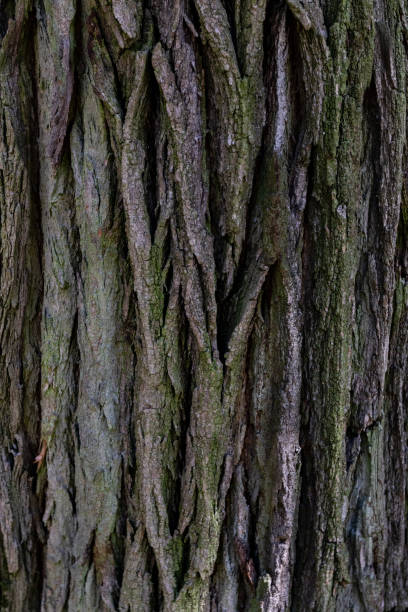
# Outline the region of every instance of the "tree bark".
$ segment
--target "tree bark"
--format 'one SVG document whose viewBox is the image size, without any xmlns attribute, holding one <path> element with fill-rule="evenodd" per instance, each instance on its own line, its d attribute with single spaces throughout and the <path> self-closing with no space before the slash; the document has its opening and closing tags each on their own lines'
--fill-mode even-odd
<svg viewBox="0 0 408 612">
<path fill-rule="evenodd" d="M 269 611 L 403 611 L 408 609 L 407 424 L 408 386 L 408 200 L 407 102 L 408 8 L 403 0 L 4 0 L 0 7 L 0 605 L 1 611 Z"/>
</svg>

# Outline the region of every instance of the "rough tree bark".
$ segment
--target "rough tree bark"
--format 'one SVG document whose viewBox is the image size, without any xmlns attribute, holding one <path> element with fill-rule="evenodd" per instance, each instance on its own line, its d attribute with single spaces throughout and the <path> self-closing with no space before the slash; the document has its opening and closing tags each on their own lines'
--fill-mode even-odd
<svg viewBox="0 0 408 612">
<path fill-rule="evenodd" d="M 402 611 L 408 609 L 407 428 L 408 382 L 408 174 L 406 86 L 408 42 L 408 4 L 398 0 L 2 0 L 0 10 L 0 609 L 11 611 L 306 611 Z"/>
</svg>

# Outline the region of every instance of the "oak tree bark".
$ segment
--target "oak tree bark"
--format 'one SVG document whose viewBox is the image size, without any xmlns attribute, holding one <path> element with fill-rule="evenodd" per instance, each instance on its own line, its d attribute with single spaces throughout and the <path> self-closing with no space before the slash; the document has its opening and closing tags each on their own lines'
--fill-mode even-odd
<svg viewBox="0 0 408 612">
<path fill-rule="evenodd" d="M 408 163 L 406 125 L 408 6 L 404 0 L 3 0 L 0 7 L 0 609 L 10 611 L 306 611 L 402 611 L 408 609 L 407 460 L 408 346 Z"/>
</svg>

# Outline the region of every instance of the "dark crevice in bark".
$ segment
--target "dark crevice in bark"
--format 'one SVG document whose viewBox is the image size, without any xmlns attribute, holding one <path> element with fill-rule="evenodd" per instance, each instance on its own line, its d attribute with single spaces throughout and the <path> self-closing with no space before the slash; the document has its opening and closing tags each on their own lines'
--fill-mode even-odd
<svg viewBox="0 0 408 612">
<path fill-rule="evenodd" d="M 112 547 L 114 552 L 115 568 L 115 574 L 117 586 L 117 604 L 118 604 L 122 587 L 125 568 L 126 540 L 127 528 L 127 521 L 130 524 L 129 508 L 130 498 L 127 486 L 126 460 L 128 460 L 125 451 L 122 451 L 122 473 L 120 497 L 118 518 L 115 532 L 112 536 L 113 543 Z"/>
<path fill-rule="evenodd" d="M 196 57 L 200 58 L 203 85 L 202 90 L 203 100 L 202 104 L 204 109 L 207 122 L 203 127 L 204 131 L 203 138 L 203 155 L 206 164 L 208 176 L 208 205 L 207 222 L 213 238 L 213 243 L 216 277 L 216 300 L 219 305 L 217 311 L 218 349 L 221 360 L 223 359 L 227 346 L 228 340 L 222 313 L 225 313 L 223 302 L 225 298 L 225 284 L 222 271 L 228 239 L 225 235 L 220 225 L 220 202 L 222 202 L 222 188 L 217 172 L 219 158 L 214 140 L 214 130 L 218 129 L 216 122 L 214 121 L 217 111 L 211 98 L 207 92 L 212 90 L 211 60 L 208 55 L 208 51 L 200 36 L 194 43 L 196 51 Z M 193 1 L 191 7 L 193 17 L 199 31 L 199 25 L 200 21 Z"/>
<path fill-rule="evenodd" d="M 174 490 L 169 509 L 169 521 L 170 533 L 173 537 L 178 527 L 181 513 L 182 493 L 182 483 L 183 471 L 186 466 L 187 452 L 187 448 L 190 425 L 193 387 L 193 377 L 191 369 L 191 364 L 187 352 L 187 334 L 184 339 L 182 353 L 185 357 L 185 375 L 186 379 L 184 396 L 180 408 L 181 415 L 179 431 L 175 432 L 175 436 L 174 443 L 178 450 L 175 466 L 175 470 L 177 475 L 174 480 Z M 187 553 L 183 553 L 184 566 L 188 567 L 188 563 L 185 561 L 188 556 L 188 533 L 183 534 L 184 542 L 184 547 Z M 187 330 L 187 321 L 184 321 L 183 327 Z"/>
<path fill-rule="evenodd" d="M 171 288 L 172 288 L 173 276 L 173 265 L 170 263 L 168 267 L 163 286 L 163 292 L 164 296 L 163 305 L 163 324 L 164 324 L 169 304 Z M 169 253 L 167 249 L 171 248 L 167 245 L 169 245 L 171 238 L 171 231 L 169 226 L 168 231 L 168 235 L 165 244 L 163 248 L 163 268 L 168 262 L 168 257 L 166 256 L 166 252 Z"/>
<path fill-rule="evenodd" d="M 297 595 L 300 591 L 303 581 L 305 561 L 309 555 L 313 555 L 314 530 L 312 521 L 315 495 L 314 486 L 313 453 L 309 436 L 311 401 L 308 385 L 309 375 L 305 362 L 310 334 L 308 330 L 313 316 L 317 314 L 312 301 L 310 297 L 314 289 L 313 278 L 313 248 L 312 225 L 315 213 L 314 186 L 314 178 L 316 170 L 316 161 L 317 151 L 313 148 L 308 169 L 307 196 L 303 219 L 302 266 L 302 306 L 305 318 L 302 345 L 303 360 L 300 411 L 301 422 L 299 440 L 302 453 L 301 458 L 300 481 L 301 485 L 295 548 L 295 560 L 293 572 L 292 598 L 294 611 L 300 609 L 300 602 Z M 302 601 L 304 606 L 309 606 L 308 593 L 313 593 L 315 585 L 313 580 L 308 580 L 307 591 L 302 594 L 307 596 Z"/>
<path fill-rule="evenodd" d="M 72 355 L 73 363 L 73 368 L 74 402 L 68 415 L 67 428 L 68 434 L 67 445 L 70 462 L 70 467 L 75 465 L 75 451 L 79 452 L 79 435 L 77 440 L 76 438 L 75 423 L 78 400 L 80 376 L 80 352 L 78 342 L 78 309 L 74 317 L 69 351 Z M 69 495 L 72 506 L 72 513 L 74 517 L 77 513 L 76 502 L 76 495 L 75 472 L 73 466 L 70 470 L 69 489 Z"/>
<path fill-rule="evenodd" d="M 260 297 L 260 310 L 264 324 L 265 330 L 269 330 L 271 325 L 270 316 L 271 304 L 274 293 L 274 289 L 276 289 L 276 285 L 274 281 L 277 272 L 277 268 L 279 264 L 278 263 L 272 266 L 271 266 L 265 279 L 262 291 Z"/>
<path fill-rule="evenodd" d="M 403 281 L 408 281 L 408 176 L 405 176 L 403 181 L 402 188 L 401 204 L 399 221 L 397 233 L 396 265 L 396 272 Z M 404 155 L 404 166 L 408 161 L 408 153 L 405 146 Z"/>
<path fill-rule="evenodd" d="M 152 592 L 151 606 L 152 612 L 160 612 L 162 609 L 162 604 L 163 600 L 162 593 L 160 586 L 159 574 L 157 564 L 152 550 L 149 546 L 148 564 L 150 569 L 150 573 L 153 587 Z"/>
<path fill-rule="evenodd" d="M 355 309 L 360 320 L 361 331 L 357 329 L 356 346 L 356 351 L 353 356 L 356 361 L 354 368 L 355 372 L 352 383 L 351 406 L 351 413 L 349 417 L 349 427 L 357 434 L 363 429 L 364 409 L 364 402 L 370 402 L 368 385 L 364 381 L 364 374 L 357 360 L 361 360 L 366 334 L 365 329 L 371 325 L 375 330 L 375 306 L 371 303 L 373 267 L 375 271 L 376 282 L 380 281 L 380 287 L 385 286 L 382 277 L 380 236 L 384 235 L 378 203 L 381 181 L 381 171 L 379 164 L 381 145 L 381 134 L 378 128 L 378 123 L 380 116 L 374 74 L 369 87 L 365 92 L 363 106 L 363 131 L 365 138 L 364 158 L 363 163 L 366 169 L 363 186 L 363 202 L 368 198 L 367 207 L 368 212 L 363 212 L 359 220 L 360 237 L 362 249 L 359 265 L 355 279 Z"/>
<path fill-rule="evenodd" d="M 194 38 L 194 43 L 197 53 L 197 57 L 202 58 L 202 46 L 200 32 L 200 22 L 194 0 L 188 0 L 185 2 L 184 15 L 188 18 L 191 23 L 191 25 L 186 22 L 184 17 L 184 29 L 188 31 L 188 36 L 192 44 Z"/>
<path fill-rule="evenodd" d="M 219 285 L 217 289 L 219 306 L 217 314 L 218 348 L 221 361 L 224 363 L 231 338 L 236 326 L 239 313 L 239 304 L 244 302 L 247 298 L 245 292 L 248 288 L 245 282 L 255 261 L 260 264 L 270 265 L 270 259 L 260 246 L 260 232 L 264 231 L 262 227 L 263 222 L 261 209 L 265 178 L 265 158 L 268 154 L 265 145 L 267 126 L 263 131 L 261 146 L 254 166 L 253 185 L 248 203 L 246 215 L 246 226 L 247 230 L 243 241 L 242 252 L 237 267 L 233 283 L 229 292 L 225 296 L 225 287 Z M 273 241 L 275 237 L 269 235 L 268 240 Z M 265 286 L 268 279 L 265 279 Z"/>
<path fill-rule="evenodd" d="M 0 10 L 0 41 L 6 35 L 9 23 L 9 19 L 15 19 L 15 12 L 16 0 L 6 0 L 2 3 L 3 5 Z"/>
<path fill-rule="evenodd" d="M 38 278 L 42 279 L 41 287 L 36 286 L 37 282 L 33 273 L 30 279 L 32 293 L 36 293 L 34 300 L 34 309 L 33 316 L 30 322 L 30 326 L 37 338 L 34 346 L 37 362 L 38 373 L 34 397 L 26 397 L 24 402 L 27 412 L 33 410 L 33 400 L 36 407 L 36 433 L 35 438 L 29 441 L 30 458 L 35 456 L 40 445 L 41 391 L 41 321 L 43 306 L 44 288 L 43 249 L 44 239 L 41 218 L 42 212 L 40 194 L 40 169 L 38 143 L 39 131 L 38 85 L 35 78 L 32 78 L 32 107 L 33 123 L 30 129 L 31 133 L 29 149 L 29 163 L 28 167 L 30 186 L 30 193 L 32 201 L 30 210 L 29 229 L 32 240 L 30 256 L 38 268 Z M 34 76 L 37 71 L 37 60 L 34 45 L 34 41 L 36 34 L 36 23 L 33 10 L 30 21 L 29 36 L 33 46 L 28 53 L 31 71 Z M 43 508 L 42 499 L 39 508 Z"/>
<path fill-rule="evenodd" d="M 249 474 L 246 467 L 246 454 L 252 452 L 255 437 L 252 424 L 247 426 L 248 433 L 245 439 L 243 452 L 245 480 L 244 481 L 244 493 L 246 502 L 249 509 L 249 520 L 247 528 L 248 540 L 248 546 L 247 557 L 245 565 L 245 579 L 249 586 L 251 591 L 256 588 L 259 576 L 261 572 L 261 567 L 258 550 L 257 534 L 258 518 L 258 508 L 259 498 L 257 498 L 254 505 L 252 489 L 252 485 Z"/>
<path fill-rule="evenodd" d="M 291 177 L 293 174 L 300 155 L 304 155 L 303 148 L 306 137 L 307 124 L 310 119 L 307 115 L 307 108 L 308 100 L 303 80 L 305 77 L 304 72 L 304 68 L 299 60 L 302 56 L 302 43 L 297 31 L 295 18 L 289 11 L 287 14 L 287 32 L 289 64 L 288 72 L 288 76 L 290 83 L 290 99 L 291 107 L 289 148 L 287 156 L 287 161 L 289 173 L 289 185 L 291 186 Z M 291 195 L 291 190 L 289 187 L 289 195 Z"/>
<path fill-rule="evenodd" d="M 239 29 L 239 24 L 236 23 L 236 19 L 237 9 L 240 10 L 237 6 L 238 3 L 241 3 L 241 0 L 222 0 L 222 4 L 224 7 L 227 16 L 232 40 L 234 48 L 237 58 L 240 69 L 242 71 L 241 55 L 237 35 L 237 26 Z"/>
<path fill-rule="evenodd" d="M 313 492 L 312 485 L 308 482 L 313 476 L 313 472 L 308 464 L 310 461 L 310 452 L 304 441 L 301 442 L 302 452 L 302 464 L 300 478 L 302 484 L 300 496 L 301 502 L 299 510 L 296 543 L 296 560 L 294 565 L 292 594 L 293 602 L 293 610 L 301 610 L 301 604 L 297 595 L 300 591 L 305 564 L 305 559 L 307 555 L 313 555 L 314 551 L 313 540 L 313 535 L 309 535 L 311 527 L 311 519 L 313 511 L 313 501 L 315 496 Z M 315 588 L 315 583 L 310 579 L 304 590 L 302 599 L 305 606 L 309 607 L 312 594 Z"/>
<path fill-rule="evenodd" d="M 317 152 L 315 147 L 313 147 L 311 153 L 310 161 L 307 170 L 307 187 L 306 204 L 303 213 L 303 222 L 302 245 L 301 259 L 302 271 L 302 295 L 301 304 L 306 319 L 311 315 L 310 310 L 313 306 L 309 297 L 313 288 L 312 265 L 312 224 L 313 220 L 315 203 L 314 198 L 314 179 L 316 168 L 316 160 Z M 306 392 L 307 379 L 305 370 L 302 374 L 302 386 L 303 392 Z M 303 354 L 305 351 L 306 337 L 304 333 L 303 338 Z"/>
<path fill-rule="evenodd" d="M 276 84 L 276 63 L 277 59 L 276 55 L 280 22 L 283 18 L 287 22 L 289 17 L 289 13 L 285 2 L 278 2 L 268 1 L 266 8 L 266 12 L 263 29 L 263 40 L 264 50 L 262 70 L 263 77 L 263 81 L 265 88 L 265 105 L 267 121 L 265 125 L 268 136 L 267 145 L 271 147 L 273 135 L 273 124 L 275 119 L 277 102 L 277 97 L 281 93 L 277 91 Z M 285 28 L 288 31 L 287 25 Z"/>
<path fill-rule="evenodd" d="M 360 445 L 361 441 L 360 436 L 360 431 L 356 430 L 351 423 L 349 424 L 346 431 L 346 467 L 347 471 L 354 465 L 357 459 L 360 452 Z"/>
<path fill-rule="evenodd" d="M 156 153 L 161 132 L 161 122 L 157 121 L 157 117 L 160 116 L 160 98 L 159 89 L 156 81 L 151 74 L 149 78 L 148 92 L 147 97 L 149 101 L 145 113 L 146 118 L 143 139 L 145 143 L 146 159 L 145 172 L 143 177 L 145 189 L 146 204 L 150 222 L 150 232 L 152 243 L 154 239 L 160 211 L 160 204 L 157 200 L 158 187 L 157 186 L 157 176 L 158 172 L 157 161 L 157 153 Z M 163 262 L 163 266 L 165 262 L 164 253 Z"/>
<path fill-rule="evenodd" d="M 75 42 L 73 52 L 73 59 L 74 79 L 71 104 L 72 104 L 72 121 L 74 117 L 81 117 L 80 108 L 80 88 L 81 82 L 86 70 L 84 39 L 82 29 L 83 25 L 84 13 L 83 0 L 76 0 L 76 10 L 73 25 L 73 36 Z"/>
<path fill-rule="evenodd" d="M 191 559 L 191 546 L 188 531 L 184 534 L 183 545 L 182 560 L 180 566 L 179 574 L 177 577 L 177 582 L 176 586 L 178 594 L 180 592 L 185 583 L 186 576 L 187 576 L 190 565 Z"/>
<path fill-rule="evenodd" d="M 128 341 L 131 348 L 131 360 L 129 367 L 132 373 L 128 386 L 125 390 L 124 397 L 124 403 L 121 422 L 122 424 L 121 432 L 122 438 L 122 482 L 121 495 L 124 503 L 120 504 L 121 516 L 125 528 L 127 520 L 132 521 L 134 510 L 134 504 L 132 497 L 135 485 L 136 473 L 136 447 L 135 424 L 135 416 L 132 408 L 134 400 L 133 395 L 133 391 L 135 383 L 135 372 L 137 361 L 136 353 L 134 344 L 135 332 L 135 322 L 131 328 L 127 327 L 125 330 L 125 337 Z M 136 321 L 135 308 L 135 302 L 132 298 L 129 313 L 129 320 Z"/>
</svg>

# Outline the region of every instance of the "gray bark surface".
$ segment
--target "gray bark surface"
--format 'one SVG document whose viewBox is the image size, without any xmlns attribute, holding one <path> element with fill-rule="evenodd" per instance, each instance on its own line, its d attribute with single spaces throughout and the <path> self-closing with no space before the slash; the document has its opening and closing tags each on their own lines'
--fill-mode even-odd
<svg viewBox="0 0 408 612">
<path fill-rule="evenodd" d="M 408 4 L 401 0 L 5 0 L 0 3 L 0 611 L 293 612 L 365 611 L 402 612 L 408 609 L 407 423 L 408 389 L 408 185 L 407 112 Z"/>
</svg>

